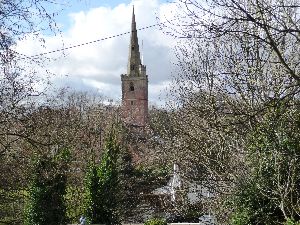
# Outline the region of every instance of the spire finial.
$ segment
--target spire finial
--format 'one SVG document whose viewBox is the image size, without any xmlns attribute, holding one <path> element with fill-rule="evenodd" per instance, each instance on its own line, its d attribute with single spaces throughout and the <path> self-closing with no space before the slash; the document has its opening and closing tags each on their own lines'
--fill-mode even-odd
<svg viewBox="0 0 300 225">
<path fill-rule="evenodd" d="M 135 17 L 134 6 L 133 4 L 132 15 L 132 31 L 136 31 L 136 24 Z"/>
</svg>

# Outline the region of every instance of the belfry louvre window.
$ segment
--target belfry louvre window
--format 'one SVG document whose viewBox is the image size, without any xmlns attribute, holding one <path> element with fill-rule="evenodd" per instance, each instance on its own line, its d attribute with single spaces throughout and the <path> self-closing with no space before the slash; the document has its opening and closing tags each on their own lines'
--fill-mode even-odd
<svg viewBox="0 0 300 225">
<path fill-rule="evenodd" d="M 134 91 L 134 86 L 132 82 L 130 82 L 129 90 L 132 91 Z"/>
</svg>

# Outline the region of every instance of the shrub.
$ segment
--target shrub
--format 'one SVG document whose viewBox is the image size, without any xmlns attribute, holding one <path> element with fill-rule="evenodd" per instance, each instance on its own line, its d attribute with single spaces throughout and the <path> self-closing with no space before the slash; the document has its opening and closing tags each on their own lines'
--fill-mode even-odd
<svg viewBox="0 0 300 225">
<path fill-rule="evenodd" d="M 300 225 L 300 221 L 296 222 L 294 220 L 290 219 L 289 219 L 283 224 L 286 225 Z"/>
<path fill-rule="evenodd" d="M 159 218 L 153 218 L 148 220 L 143 224 L 146 225 L 167 225 L 167 223 L 165 219 Z"/>
</svg>

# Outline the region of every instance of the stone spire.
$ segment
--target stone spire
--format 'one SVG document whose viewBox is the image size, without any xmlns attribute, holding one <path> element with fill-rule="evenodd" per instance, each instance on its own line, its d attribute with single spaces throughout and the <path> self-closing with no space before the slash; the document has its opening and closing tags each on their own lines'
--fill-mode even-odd
<svg viewBox="0 0 300 225">
<path fill-rule="evenodd" d="M 135 19 L 134 6 L 133 7 L 132 20 L 131 29 L 131 33 L 129 49 L 128 66 L 127 70 L 127 74 L 130 76 L 139 76 L 141 75 L 140 70 L 141 65 L 142 67 L 140 56 L 138 40 L 137 34 L 136 23 Z"/>
</svg>

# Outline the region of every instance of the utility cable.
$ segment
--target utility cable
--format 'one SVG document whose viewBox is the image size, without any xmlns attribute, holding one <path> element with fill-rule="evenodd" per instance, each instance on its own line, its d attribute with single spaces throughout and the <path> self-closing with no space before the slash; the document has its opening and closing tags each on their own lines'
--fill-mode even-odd
<svg viewBox="0 0 300 225">
<path fill-rule="evenodd" d="M 34 59 L 41 56 L 54 53 L 79 47 L 91 44 L 102 41 L 118 37 L 131 33 L 131 31 L 129 31 L 127 32 L 122 33 L 115 35 L 114 35 L 107 37 L 91 41 L 75 45 L 54 50 L 42 53 L 37 54 L 32 56 L 28 56 L 24 54 L 13 51 L 16 53 L 27 58 Z M 168 21 L 167 21 L 151 25 L 147 26 L 137 29 L 137 31 L 148 29 L 152 27 L 160 25 L 171 21 L 172 20 Z"/>
</svg>

